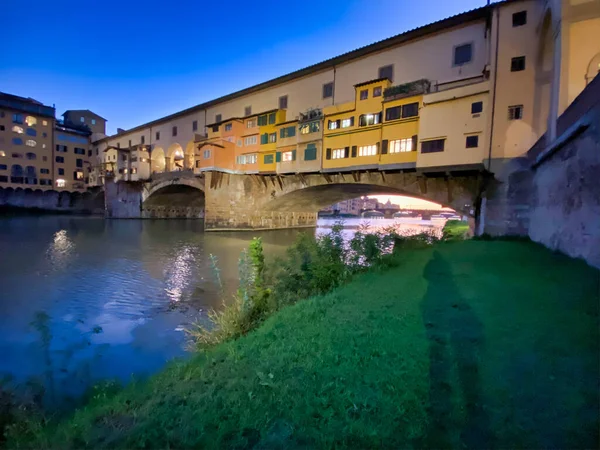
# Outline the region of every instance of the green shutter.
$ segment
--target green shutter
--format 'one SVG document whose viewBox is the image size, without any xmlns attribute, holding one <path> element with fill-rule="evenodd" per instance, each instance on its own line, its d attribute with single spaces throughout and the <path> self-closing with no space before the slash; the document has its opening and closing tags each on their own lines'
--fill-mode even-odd
<svg viewBox="0 0 600 450">
<path fill-rule="evenodd" d="M 357 146 L 352 146 L 351 151 L 351 156 L 352 158 L 357 157 Z"/>
<path fill-rule="evenodd" d="M 262 134 L 260 138 L 260 144 L 267 144 L 268 142 L 268 134 L 264 133 L 266 134 Z"/>
<path fill-rule="evenodd" d="M 292 161 L 295 161 L 296 159 L 296 149 L 292 150 Z"/>
<path fill-rule="evenodd" d="M 281 162 L 281 152 L 276 152 L 276 161 L 277 163 Z"/>
<path fill-rule="evenodd" d="M 264 155 L 264 156 L 263 160 L 264 164 L 272 164 L 274 159 L 273 156 L 273 154 L 267 154 L 269 155 Z"/>
<path fill-rule="evenodd" d="M 388 140 L 384 140 L 382 141 L 381 150 L 381 154 L 387 154 L 388 152 Z"/>
<path fill-rule="evenodd" d="M 345 149 L 344 158 L 348 158 L 350 155 L 350 147 L 345 147 Z"/>
<path fill-rule="evenodd" d="M 412 138 L 412 151 L 417 151 L 418 139 L 418 135 L 413 135 Z"/>
<path fill-rule="evenodd" d="M 293 137 L 297 134 L 295 133 L 296 129 L 295 126 L 292 126 L 288 128 L 288 137 Z"/>
<path fill-rule="evenodd" d="M 377 142 L 376 145 L 376 154 L 380 154 L 380 142 Z"/>
<path fill-rule="evenodd" d="M 304 160 L 307 161 L 316 160 L 317 158 L 317 150 L 315 144 L 308 144 L 304 152 Z"/>
<path fill-rule="evenodd" d="M 283 128 L 281 129 L 280 130 L 280 137 L 282 140 L 285 136 L 285 129 Z"/>
<path fill-rule="evenodd" d="M 332 152 L 331 148 L 327 148 L 326 151 L 326 159 L 329 160 L 331 159 L 331 152 Z"/>
<path fill-rule="evenodd" d="M 276 120 L 276 114 L 274 113 L 270 113 L 268 117 L 268 123 L 271 124 L 275 124 Z"/>
</svg>

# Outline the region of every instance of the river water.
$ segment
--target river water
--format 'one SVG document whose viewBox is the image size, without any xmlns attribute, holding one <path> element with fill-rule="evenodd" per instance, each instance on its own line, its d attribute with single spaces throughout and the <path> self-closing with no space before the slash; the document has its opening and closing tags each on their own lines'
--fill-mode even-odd
<svg viewBox="0 0 600 450">
<path fill-rule="evenodd" d="M 210 253 L 217 257 L 222 280 L 231 293 L 237 284 L 237 263 L 240 253 L 254 236 L 262 237 L 267 260 L 283 253 L 299 231 L 294 230 L 247 232 L 203 233 L 203 221 L 191 220 L 104 220 L 100 218 L 64 216 L 21 216 L 0 218 L 0 376 L 9 377 L 15 386 L 33 380 L 55 394 L 76 396 L 91 384 L 104 379 L 118 379 L 126 383 L 132 375 L 141 378 L 158 370 L 171 358 L 186 356 L 184 328 L 195 320 L 205 318 L 206 311 L 212 307 L 218 308 L 222 302 L 209 257 Z M 324 220 L 316 233 L 326 232 L 332 223 Z M 411 229 L 421 228 L 420 224 L 410 224 Z M 354 223 L 348 225 L 351 234 Z"/>
</svg>

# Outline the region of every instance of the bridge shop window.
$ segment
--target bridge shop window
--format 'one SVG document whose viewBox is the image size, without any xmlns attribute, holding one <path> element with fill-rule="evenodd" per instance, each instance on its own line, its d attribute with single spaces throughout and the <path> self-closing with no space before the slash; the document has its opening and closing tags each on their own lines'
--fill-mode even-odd
<svg viewBox="0 0 600 450">
<path fill-rule="evenodd" d="M 257 126 L 257 119 L 255 118 L 251 118 L 253 119 L 249 119 L 246 123 L 246 127 L 249 128 L 253 128 Z"/>
<path fill-rule="evenodd" d="M 206 159 L 210 159 L 211 155 L 211 150 L 209 149 L 203 151 L 203 158 Z"/>
<path fill-rule="evenodd" d="M 290 151 L 284 152 L 281 153 L 281 160 L 284 162 L 290 162 L 295 161 L 296 157 L 296 151 L 294 150 Z"/>
<path fill-rule="evenodd" d="M 352 117 L 344 119 L 342 119 L 341 124 L 341 128 L 345 128 L 349 127 L 354 126 L 354 116 L 352 116 Z"/>
<path fill-rule="evenodd" d="M 268 117 L 267 115 L 263 115 L 258 117 L 258 126 L 266 126 L 268 123 Z"/>
<path fill-rule="evenodd" d="M 389 153 L 397 153 L 410 152 L 417 149 L 414 146 L 413 138 L 404 138 L 406 139 L 401 139 L 389 141 Z"/>
<path fill-rule="evenodd" d="M 304 152 L 304 159 L 305 161 L 309 161 L 316 160 L 317 158 L 317 151 L 316 144 L 312 143 L 311 144 L 307 144 L 307 146 Z"/>
<path fill-rule="evenodd" d="M 270 133 L 268 136 L 268 142 L 271 143 L 275 143 L 277 140 L 277 134 L 275 133 Z"/>
<path fill-rule="evenodd" d="M 274 155 L 272 154 L 268 154 L 270 155 L 264 155 L 263 159 L 263 163 L 266 164 L 270 164 L 274 163 Z"/>
<path fill-rule="evenodd" d="M 280 129 L 280 137 L 281 139 L 285 138 L 294 137 L 295 135 L 295 126 L 289 126 L 291 127 L 287 127 Z"/>
<path fill-rule="evenodd" d="M 231 131 L 232 129 L 232 123 L 227 123 L 225 126 L 225 131 Z"/>
<path fill-rule="evenodd" d="M 508 120 L 518 120 L 522 119 L 523 115 L 523 105 L 514 105 L 508 107 Z"/>
<path fill-rule="evenodd" d="M 377 145 L 373 144 L 375 145 L 360 146 L 358 150 L 358 156 L 370 156 L 377 155 Z"/>
<path fill-rule="evenodd" d="M 428 153 L 443 152 L 445 144 L 445 139 L 437 139 L 435 140 L 426 141 L 421 143 L 421 153 L 423 154 Z"/>
<path fill-rule="evenodd" d="M 376 113 L 378 114 L 364 114 L 359 116 L 359 125 L 360 127 L 369 126 L 381 123 L 381 113 Z"/>
<path fill-rule="evenodd" d="M 320 131 L 320 122 L 318 121 L 313 121 L 315 122 L 311 122 L 301 125 L 300 128 L 300 134 L 309 134 L 311 133 Z"/>
<path fill-rule="evenodd" d="M 350 151 L 349 147 L 344 147 L 346 148 L 330 149 L 329 147 L 326 151 L 326 159 L 341 159 L 348 158 L 349 156 L 349 151 Z"/>
<path fill-rule="evenodd" d="M 407 104 L 402 106 L 402 118 L 417 117 L 418 115 L 419 106 L 418 102 L 413 103 Z"/>
<path fill-rule="evenodd" d="M 279 105 L 279 109 L 287 109 L 288 107 L 288 96 L 286 95 L 279 97 L 279 102 L 278 100 Z"/>
</svg>

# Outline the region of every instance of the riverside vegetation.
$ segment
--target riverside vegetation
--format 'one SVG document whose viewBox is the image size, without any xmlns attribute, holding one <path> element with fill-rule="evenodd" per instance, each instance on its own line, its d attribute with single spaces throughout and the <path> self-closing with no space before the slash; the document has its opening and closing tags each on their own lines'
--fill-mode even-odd
<svg viewBox="0 0 600 450">
<path fill-rule="evenodd" d="M 390 233 L 359 233 L 345 244 L 338 226 L 330 234 L 317 239 L 301 234 L 285 258 L 272 265 L 266 264 L 260 240 L 254 240 L 239 262 L 240 284 L 236 293 L 220 312 L 211 312 L 214 328 L 197 324 L 189 330 L 192 345 L 200 351 L 190 361 L 176 362 L 146 382 L 134 382 L 118 393 L 102 393 L 66 419 L 23 418 L 6 428 L 7 448 L 153 447 L 250 448 L 542 448 L 598 448 L 599 395 L 597 390 L 599 341 L 598 316 L 600 277 L 598 270 L 527 241 L 493 240 L 462 240 L 464 233 L 445 231 L 443 243 L 430 234 L 408 238 Z M 213 261 L 218 280 L 218 261 Z"/>
</svg>

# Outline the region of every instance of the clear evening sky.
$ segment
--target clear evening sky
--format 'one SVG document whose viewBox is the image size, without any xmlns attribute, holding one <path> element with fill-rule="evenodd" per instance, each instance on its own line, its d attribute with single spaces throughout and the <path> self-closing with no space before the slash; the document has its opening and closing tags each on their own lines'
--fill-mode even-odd
<svg viewBox="0 0 600 450">
<path fill-rule="evenodd" d="M 487 4 L 485 0 L 326 0 L 293 2 L 244 0 L 215 1 L 199 0 L 89 0 L 85 1 L 3 0 L 0 21 L 5 43 L 0 49 L 0 91 L 33 98 L 50 105 L 55 104 L 58 116 L 68 109 L 89 109 L 108 119 L 108 134 L 115 134 L 117 126 L 127 129 L 234 91 L 242 89 L 416 27 Z"/>
</svg>

